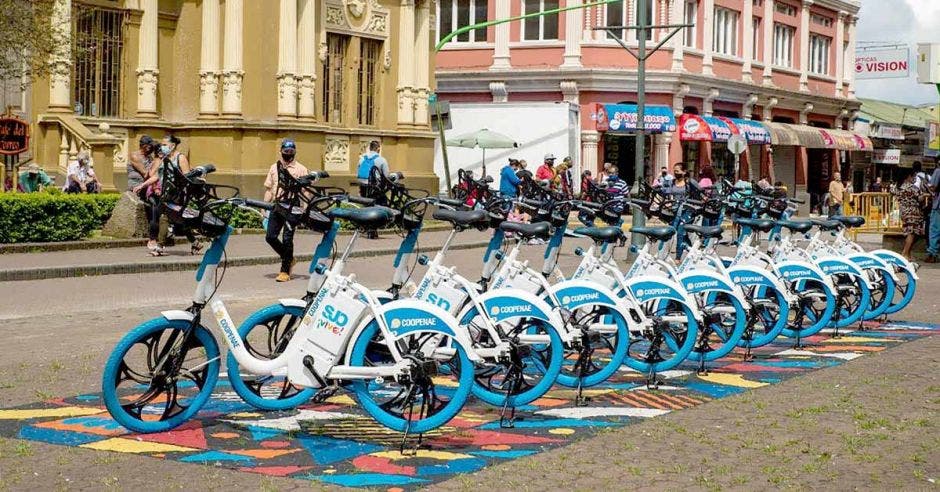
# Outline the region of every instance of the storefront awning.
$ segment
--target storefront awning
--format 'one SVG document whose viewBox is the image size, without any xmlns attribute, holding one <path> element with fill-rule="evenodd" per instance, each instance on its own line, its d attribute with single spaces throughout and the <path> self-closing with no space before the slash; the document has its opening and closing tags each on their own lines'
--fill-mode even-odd
<svg viewBox="0 0 940 492">
<path fill-rule="evenodd" d="M 839 150 L 854 151 L 871 152 L 873 148 L 870 138 L 850 131 L 838 129 L 818 129 L 827 148 Z"/>
<path fill-rule="evenodd" d="M 595 104 L 593 118 L 596 123 L 597 131 L 616 133 L 629 133 L 637 130 L 638 110 L 637 104 Z M 652 133 L 675 132 L 678 127 L 671 107 L 662 105 L 644 105 L 644 127 L 646 131 Z"/>
<path fill-rule="evenodd" d="M 749 144 L 768 144 L 772 143 L 771 134 L 765 125 L 758 121 L 732 118 L 731 121 L 736 125 L 739 130 L 746 138 Z"/>
<path fill-rule="evenodd" d="M 705 116 L 701 118 L 708 124 L 712 134 L 712 142 L 727 142 L 732 135 L 740 133 L 735 124 L 726 118 Z"/>
<path fill-rule="evenodd" d="M 783 123 L 765 122 L 765 126 L 770 130 L 771 136 L 771 142 L 773 145 L 788 146 L 800 146 L 812 149 L 821 149 L 828 148 L 818 128 L 806 125 L 800 125 Z"/>
</svg>

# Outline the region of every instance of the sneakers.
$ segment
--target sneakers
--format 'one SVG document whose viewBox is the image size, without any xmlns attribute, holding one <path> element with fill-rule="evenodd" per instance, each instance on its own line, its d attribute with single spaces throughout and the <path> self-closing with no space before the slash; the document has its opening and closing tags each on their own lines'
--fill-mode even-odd
<svg viewBox="0 0 940 492">
<path fill-rule="evenodd" d="M 275 280 L 277 281 L 275 282 L 286 282 L 291 280 L 291 277 L 289 273 L 285 272 L 280 272 L 277 276 Z"/>
</svg>

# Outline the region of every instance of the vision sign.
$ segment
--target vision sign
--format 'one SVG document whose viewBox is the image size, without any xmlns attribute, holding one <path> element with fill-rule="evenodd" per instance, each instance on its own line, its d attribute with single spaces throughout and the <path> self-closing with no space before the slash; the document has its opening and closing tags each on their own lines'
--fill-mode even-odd
<svg viewBox="0 0 940 492">
<path fill-rule="evenodd" d="M 893 49 L 867 50 L 856 53 L 856 78 L 860 80 L 894 78 L 908 78 L 910 71 L 910 57 L 908 48 Z"/>
</svg>

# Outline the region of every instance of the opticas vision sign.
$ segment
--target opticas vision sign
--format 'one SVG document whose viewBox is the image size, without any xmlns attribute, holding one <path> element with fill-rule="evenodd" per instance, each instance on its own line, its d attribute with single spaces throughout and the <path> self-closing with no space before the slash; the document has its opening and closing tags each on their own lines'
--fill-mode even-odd
<svg viewBox="0 0 940 492">
<path fill-rule="evenodd" d="M 908 48 L 894 49 L 868 50 L 856 52 L 856 78 L 861 80 L 872 79 L 897 78 L 908 78 L 910 69 L 910 57 Z"/>
</svg>

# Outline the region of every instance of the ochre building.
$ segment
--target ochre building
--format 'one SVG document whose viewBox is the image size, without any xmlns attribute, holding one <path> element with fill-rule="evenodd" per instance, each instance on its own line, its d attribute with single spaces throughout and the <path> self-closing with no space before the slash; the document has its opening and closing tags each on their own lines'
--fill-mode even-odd
<svg viewBox="0 0 940 492">
<path fill-rule="evenodd" d="M 54 75 L 31 86 L 30 120 L 33 124 L 33 158 L 51 173 L 63 175 L 69 160 L 83 149 L 91 150 L 96 170 L 106 188 L 125 189 L 127 157 L 144 133 L 158 139 L 170 131 L 183 139 L 183 149 L 193 164 L 212 163 L 219 169 L 211 181 L 237 185 L 249 196 L 259 196 L 266 171 L 278 156 L 279 141 L 286 136 L 297 140 L 299 160 L 312 170 L 328 170 L 331 184 L 348 187 L 353 180 L 359 157 L 370 140 L 379 140 L 393 169 L 403 171 L 411 186 L 436 190 L 437 180 L 433 173 L 433 134 L 430 129 L 427 102 L 433 74 L 431 1 L 421 0 L 58 0 L 52 30 L 71 47 L 71 55 L 52 60 Z"/>
</svg>

